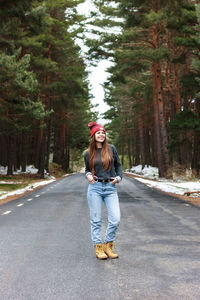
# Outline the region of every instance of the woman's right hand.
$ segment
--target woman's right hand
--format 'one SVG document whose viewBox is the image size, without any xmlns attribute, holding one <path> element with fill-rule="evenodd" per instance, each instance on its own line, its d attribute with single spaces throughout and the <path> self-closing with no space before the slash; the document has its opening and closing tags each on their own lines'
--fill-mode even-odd
<svg viewBox="0 0 200 300">
<path fill-rule="evenodd" d="M 95 182 L 94 178 L 98 178 L 96 176 L 92 177 L 94 176 L 90 174 L 90 175 L 87 176 L 87 178 L 90 184 L 94 184 Z"/>
</svg>

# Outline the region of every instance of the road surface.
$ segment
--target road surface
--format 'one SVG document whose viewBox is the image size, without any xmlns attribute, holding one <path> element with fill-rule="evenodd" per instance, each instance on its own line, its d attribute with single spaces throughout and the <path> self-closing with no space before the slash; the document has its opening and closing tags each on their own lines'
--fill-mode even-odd
<svg viewBox="0 0 200 300">
<path fill-rule="evenodd" d="M 116 260 L 109 260 L 101 261 L 96 259 L 90 237 L 89 212 L 86 198 L 87 184 L 83 174 L 76 174 L 62 179 L 9 203 L 0 206 L 0 300 L 120 300 L 126 299 L 135 300 L 176 300 L 193 300 L 200 299 L 200 208 L 194 206 L 152 189 L 131 178 L 125 177 L 118 187 L 121 211 L 121 221 L 116 242 L 116 250 L 120 257 Z M 104 207 L 104 215 L 103 232 L 105 232 L 106 224 L 106 211 Z"/>
</svg>

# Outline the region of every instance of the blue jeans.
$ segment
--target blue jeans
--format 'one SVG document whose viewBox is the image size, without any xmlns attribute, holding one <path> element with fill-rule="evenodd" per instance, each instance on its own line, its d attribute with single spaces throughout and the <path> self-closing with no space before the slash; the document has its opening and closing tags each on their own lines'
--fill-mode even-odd
<svg viewBox="0 0 200 300">
<path fill-rule="evenodd" d="M 106 206 L 108 214 L 108 224 L 106 232 L 105 243 L 107 242 L 114 241 L 116 234 L 117 229 L 119 225 L 120 219 L 120 214 L 119 201 L 116 186 L 110 182 L 106 183 L 98 182 L 93 183 L 95 184 L 89 184 L 88 189 L 88 201 L 90 212 L 91 235 L 93 244 L 94 245 L 102 243 L 101 231 L 102 219 L 102 203 L 104 202 Z"/>
</svg>

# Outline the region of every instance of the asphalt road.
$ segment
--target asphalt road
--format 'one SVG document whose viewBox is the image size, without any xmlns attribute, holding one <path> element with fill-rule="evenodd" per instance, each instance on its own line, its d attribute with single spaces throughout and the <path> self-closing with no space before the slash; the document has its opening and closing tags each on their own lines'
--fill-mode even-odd
<svg viewBox="0 0 200 300">
<path fill-rule="evenodd" d="M 87 189 L 87 182 L 82 174 L 77 174 L 62 179 L 21 198 L 0 207 L 0 300 L 117 300 L 128 299 L 135 300 L 174 299 L 187 300 L 200 299 L 200 208 L 156 191 L 131 178 L 125 177 L 118 187 L 121 211 L 121 222 L 116 242 L 116 250 L 120 256 L 118 260 L 110 260 L 101 261 L 96 259 L 90 237 L 89 214 L 86 197 Z M 104 207 L 104 219 L 103 232 L 106 227 L 106 211 Z"/>
</svg>

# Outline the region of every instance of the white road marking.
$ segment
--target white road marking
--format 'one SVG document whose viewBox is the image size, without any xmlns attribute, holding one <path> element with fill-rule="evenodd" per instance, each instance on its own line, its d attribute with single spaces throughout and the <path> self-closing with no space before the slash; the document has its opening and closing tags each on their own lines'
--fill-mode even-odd
<svg viewBox="0 0 200 300">
<path fill-rule="evenodd" d="M 24 205 L 24 204 L 25 203 L 21 203 L 16 206 L 20 207 Z"/>
<path fill-rule="evenodd" d="M 190 206 L 190 204 L 183 204 L 186 206 Z"/>
<path fill-rule="evenodd" d="M 6 215 L 12 212 L 13 211 L 7 211 L 2 214 L 2 215 Z"/>
<path fill-rule="evenodd" d="M 30 198 L 28 199 L 26 200 L 28 201 L 32 201 L 34 199 Z"/>
<path fill-rule="evenodd" d="M 39 197 L 41 195 L 37 195 L 34 197 Z"/>
</svg>

